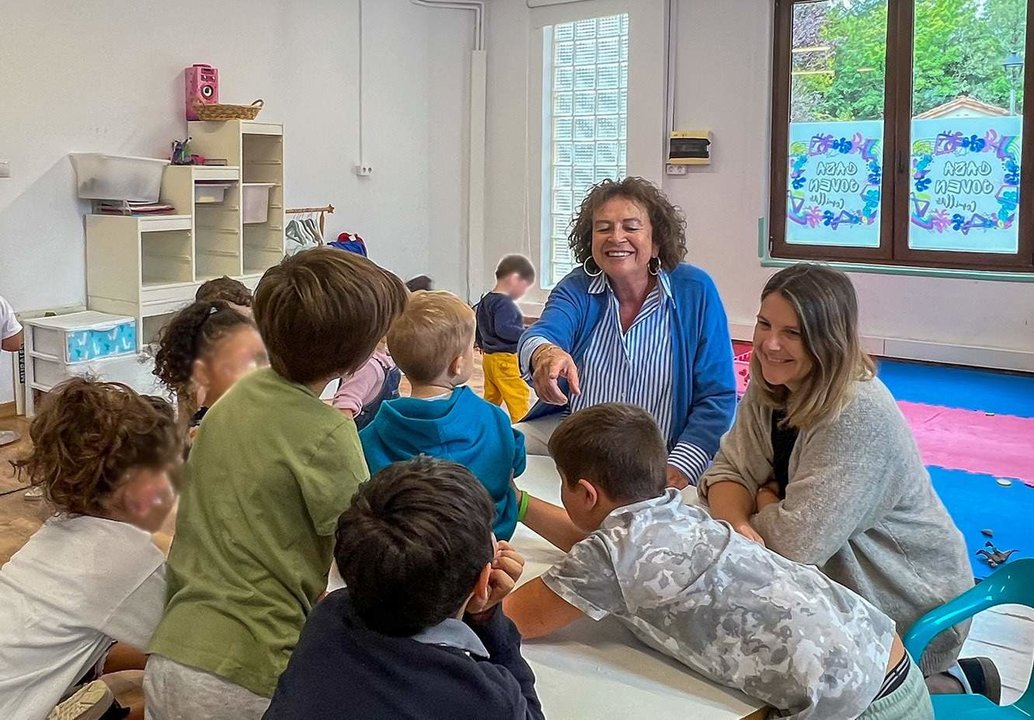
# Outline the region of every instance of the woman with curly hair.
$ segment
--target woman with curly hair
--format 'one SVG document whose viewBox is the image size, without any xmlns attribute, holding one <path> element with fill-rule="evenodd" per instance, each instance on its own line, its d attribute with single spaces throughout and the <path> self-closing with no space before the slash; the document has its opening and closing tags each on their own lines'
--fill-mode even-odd
<svg viewBox="0 0 1034 720">
<path fill-rule="evenodd" d="M 696 483 L 718 449 L 719 439 L 732 423 L 736 401 L 731 343 L 725 311 L 712 279 L 686 262 L 685 219 L 657 187 L 640 177 L 629 177 L 619 181 L 606 180 L 593 187 L 583 201 L 568 237 L 573 255 L 582 265 L 556 284 L 539 319 L 523 336 L 517 349 L 523 372 L 529 375 L 540 400 L 518 427 L 525 433 L 529 454 L 548 455 L 548 440 L 565 414 L 600 403 L 621 402 L 639 406 L 652 414 L 668 444 L 668 484 L 678 487 Z"/>
<path fill-rule="evenodd" d="M 56 512 L 0 570 L 0 667 L 10 672 L 0 672 L 0 717 L 45 720 L 62 698 L 72 695 L 68 702 L 99 713 L 112 705 L 113 697 L 103 684 L 91 682 L 110 659 L 113 643 L 119 642 L 123 659 L 130 647 L 144 652 L 163 614 L 167 586 L 163 554 L 151 540 L 171 510 L 175 499 L 170 477 L 180 462 L 181 439 L 170 404 L 161 398 L 141 396 L 125 385 L 74 378 L 53 389 L 46 397 L 31 426 L 32 454 L 16 465 L 45 496 Z M 131 717 L 144 717 L 141 702 Z"/>
<path fill-rule="evenodd" d="M 191 440 L 207 409 L 244 375 L 254 369 L 268 365 L 267 353 L 253 320 L 224 300 L 197 301 L 179 311 L 164 329 L 158 343 L 153 373 L 176 399 L 181 422 L 188 426 Z"/>
</svg>

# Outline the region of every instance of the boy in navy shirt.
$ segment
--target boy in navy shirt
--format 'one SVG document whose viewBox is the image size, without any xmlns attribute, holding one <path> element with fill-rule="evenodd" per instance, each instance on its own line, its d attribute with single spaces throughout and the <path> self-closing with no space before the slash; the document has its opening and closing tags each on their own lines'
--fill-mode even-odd
<svg viewBox="0 0 1034 720">
<path fill-rule="evenodd" d="M 497 282 L 493 290 L 484 296 L 476 307 L 477 316 L 476 345 L 484 353 L 485 399 L 496 405 L 505 403 L 512 422 L 519 422 L 528 412 L 530 405 L 530 388 L 521 375 L 517 355 L 517 344 L 525 328 L 523 316 L 516 302 L 524 295 L 535 280 L 535 270 L 529 259 L 522 255 L 508 255 L 501 260 L 496 271 Z"/>
<path fill-rule="evenodd" d="M 475 330 L 474 312 L 459 298 L 449 292 L 431 291 L 412 294 L 405 311 L 392 325 L 387 337 L 389 352 L 412 385 L 411 396 L 384 402 L 374 419 L 359 435 L 370 472 L 375 473 L 390 464 L 422 454 L 459 463 L 469 469 L 487 489 L 496 507 L 494 530 L 498 539 L 509 540 L 519 519 L 518 500 L 511 480 L 524 472 L 526 465 L 524 435 L 512 428 L 508 417 L 501 409 L 487 402 L 465 386 L 474 370 L 473 350 Z"/>
<path fill-rule="evenodd" d="M 340 720 L 376 718 L 435 720 L 542 720 L 543 714 L 535 691 L 533 673 L 520 654 L 520 636 L 497 603 L 514 588 L 524 560 L 504 542 L 495 544 L 491 532 L 493 508 L 490 498 L 469 471 L 456 464 L 422 457 L 390 466 L 362 485 L 337 524 L 335 559 L 348 588 L 331 593 L 312 611 L 263 720 Z"/>
</svg>

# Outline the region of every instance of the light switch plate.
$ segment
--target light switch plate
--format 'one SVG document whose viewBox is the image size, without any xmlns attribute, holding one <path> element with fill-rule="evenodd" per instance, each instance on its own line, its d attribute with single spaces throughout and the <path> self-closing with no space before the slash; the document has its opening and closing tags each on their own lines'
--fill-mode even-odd
<svg viewBox="0 0 1034 720">
<path fill-rule="evenodd" d="M 10 178 L 10 162 L 7 160 L 0 160 L 0 178 Z"/>
</svg>

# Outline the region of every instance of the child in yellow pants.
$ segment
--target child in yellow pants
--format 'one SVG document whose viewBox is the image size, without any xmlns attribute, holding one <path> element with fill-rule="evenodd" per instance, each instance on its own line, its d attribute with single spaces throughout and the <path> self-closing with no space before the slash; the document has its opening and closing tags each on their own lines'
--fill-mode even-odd
<svg viewBox="0 0 1034 720">
<path fill-rule="evenodd" d="M 509 255 L 502 259 L 496 269 L 497 283 L 492 291 L 483 296 L 476 308 L 476 344 L 484 353 L 485 399 L 497 405 L 505 404 L 512 422 L 518 422 L 527 414 L 530 404 L 530 388 L 521 376 L 516 354 L 517 344 L 524 329 L 523 315 L 515 302 L 524 295 L 535 280 L 535 270 L 529 259 L 521 255 Z"/>
</svg>

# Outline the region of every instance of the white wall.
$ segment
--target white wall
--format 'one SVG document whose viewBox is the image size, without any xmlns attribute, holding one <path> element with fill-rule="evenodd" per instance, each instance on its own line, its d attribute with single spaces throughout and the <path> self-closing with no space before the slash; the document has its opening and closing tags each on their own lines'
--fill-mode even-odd
<svg viewBox="0 0 1034 720">
<path fill-rule="evenodd" d="M 247 102 L 260 97 L 267 103 L 259 119 L 285 122 L 285 190 L 287 205 L 335 205 L 339 211 L 328 219 L 328 235 L 351 229 L 365 236 L 374 259 L 405 277 L 429 271 L 441 274 L 441 286 L 460 290 L 459 275 L 447 261 L 460 255 L 463 235 L 454 218 L 464 215 L 457 169 L 461 164 L 466 106 L 460 101 L 472 39 L 470 13 L 429 10 L 402 0 L 364 0 L 365 160 L 375 168 L 371 178 L 357 178 L 352 169 L 358 160 L 358 0 L 185 0 L 172 4 L 150 0 L 134 3 L 72 3 L 61 0 L 0 0 L 0 158 L 11 160 L 12 179 L 0 179 L 0 291 L 19 311 L 85 302 L 83 213 L 89 208 L 75 199 L 74 176 L 66 153 L 76 151 L 167 157 L 170 140 L 184 137 L 182 69 L 194 62 L 206 62 L 219 68 L 223 102 Z M 0 358 L 0 403 L 9 399 L 9 362 Z"/>
<path fill-rule="evenodd" d="M 771 4 L 753 0 L 722 0 L 720 12 L 713 0 L 679 0 L 676 124 L 682 129 L 709 128 L 714 134 L 712 166 L 692 169 L 687 177 L 665 179 L 664 189 L 687 215 L 690 261 L 706 269 L 716 279 L 733 325 L 752 325 L 759 292 L 773 270 L 762 268 L 757 254 L 758 218 L 767 215 L 768 196 L 771 35 Z M 1034 351 L 1034 283 L 1015 283 L 854 273 L 852 277 L 860 296 L 863 332 L 873 337 L 921 340 L 939 344 L 980 346 L 1005 350 Z M 537 149 L 523 145 L 526 106 L 528 13 L 523 0 L 495 0 L 488 15 L 489 49 L 488 245 L 486 263 L 515 248 L 537 257 L 537 230 L 526 223 L 527 211 L 522 189 Z M 630 47 L 637 42 L 634 29 L 630 29 Z"/>
</svg>

